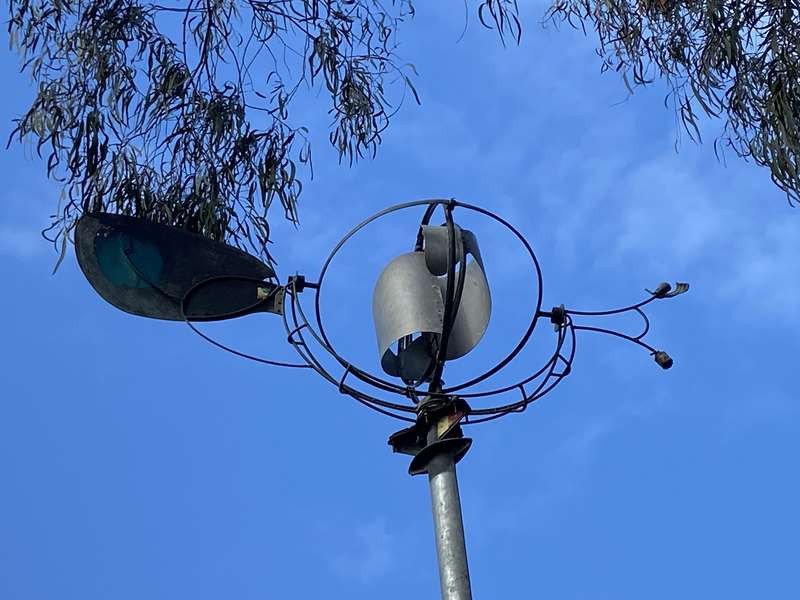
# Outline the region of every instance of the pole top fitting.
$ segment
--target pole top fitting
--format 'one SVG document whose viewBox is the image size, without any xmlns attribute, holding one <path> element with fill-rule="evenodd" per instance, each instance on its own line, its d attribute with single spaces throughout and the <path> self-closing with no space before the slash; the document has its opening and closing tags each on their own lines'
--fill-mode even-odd
<svg viewBox="0 0 800 600">
<path fill-rule="evenodd" d="M 416 423 L 411 427 L 401 430 L 390 436 L 388 442 L 396 453 L 408 454 L 414 457 L 409 467 L 409 474 L 414 475 L 426 473 L 428 465 L 433 458 L 442 454 L 450 454 L 456 463 L 464 456 L 471 446 L 472 440 L 464 437 L 459 423 L 470 411 L 469 405 L 461 398 L 453 399 L 427 395 L 418 405 Z"/>
</svg>

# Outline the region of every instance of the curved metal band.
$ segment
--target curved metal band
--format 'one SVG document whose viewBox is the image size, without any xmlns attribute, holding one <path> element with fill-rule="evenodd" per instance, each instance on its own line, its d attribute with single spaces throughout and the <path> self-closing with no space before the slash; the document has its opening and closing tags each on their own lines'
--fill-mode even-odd
<svg viewBox="0 0 800 600">
<path fill-rule="evenodd" d="M 460 207 L 489 217 L 511 231 L 524 247 L 535 269 L 537 284 L 537 295 L 529 325 L 512 351 L 490 369 L 468 381 L 432 393 L 431 395 L 446 397 L 460 390 L 484 381 L 499 371 L 515 358 L 526 345 L 532 334 L 540 316 L 543 294 L 541 268 L 531 246 L 520 232 L 507 221 L 492 212 L 482 208 L 450 199 L 430 199 L 406 202 L 389 207 L 378 212 L 364 220 L 346 233 L 333 249 L 324 262 L 318 280 L 318 287 L 315 292 L 315 317 L 323 347 L 345 368 L 350 368 L 354 376 L 371 385 L 379 384 L 383 389 L 407 396 L 407 389 L 399 385 L 357 368 L 336 351 L 325 330 L 321 315 L 321 290 L 330 265 L 343 246 L 357 233 L 369 224 L 391 213 L 417 206 L 435 206 L 448 204 L 452 207 Z"/>
</svg>

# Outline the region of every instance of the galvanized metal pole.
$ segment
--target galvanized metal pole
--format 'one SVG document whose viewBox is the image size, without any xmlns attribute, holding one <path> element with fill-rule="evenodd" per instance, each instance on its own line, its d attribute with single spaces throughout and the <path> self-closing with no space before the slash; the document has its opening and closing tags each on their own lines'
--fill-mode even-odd
<svg viewBox="0 0 800 600">
<path fill-rule="evenodd" d="M 453 455 L 447 451 L 434 456 L 427 466 L 432 503 L 442 600 L 471 600 L 472 598 L 467 561 L 465 541 L 459 492 Z"/>
</svg>

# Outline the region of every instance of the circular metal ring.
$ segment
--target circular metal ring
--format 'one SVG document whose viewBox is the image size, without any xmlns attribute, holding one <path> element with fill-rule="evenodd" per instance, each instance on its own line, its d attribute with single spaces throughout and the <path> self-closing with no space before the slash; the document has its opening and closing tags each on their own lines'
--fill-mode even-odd
<svg viewBox="0 0 800 600">
<path fill-rule="evenodd" d="M 542 274 L 538 260 L 531 246 L 520 232 L 507 221 L 490 211 L 473 205 L 459 202 L 453 199 L 428 199 L 412 201 L 392 206 L 375 213 L 354 227 L 337 243 L 324 262 L 318 279 L 315 297 L 315 315 L 320 336 L 327 351 L 343 366 L 364 382 L 401 395 L 407 395 L 408 390 L 404 387 L 362 370 L 348 361 L 337 352 L 330 341 L 322 323 L 321 308 L 321 295 L 324 279 L 333 260 L 344 245 L 357 233 L 371 223 L 389 214 L 417 206 L 434 206 L 448 204 L 482 214 L 501 224 L 515 235 L 527 252 L 535 269 L 537 282 L 537 296 L 534 311 L 527 329 L 512 351 L 495 365 L 480 375 L 470 380 L 442 390 L 432 395 L 452 397 L 453 393 L 481 382 L 496 374 L 517 356 L 526 345 L 532 334 L 540 316 L 543 295 Z M 483 394 L 491 395 L 492 391 Z"/>
</svg>

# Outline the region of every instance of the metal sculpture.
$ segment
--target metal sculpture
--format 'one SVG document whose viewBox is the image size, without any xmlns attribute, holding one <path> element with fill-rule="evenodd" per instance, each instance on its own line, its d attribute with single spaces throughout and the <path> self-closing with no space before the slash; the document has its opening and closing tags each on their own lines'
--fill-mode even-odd
<svg viewBox="0 0 800 600">
<path fill-rule="evenodd" d="M 651 326 L 643 308 L 688 291 L 689 285 L 661 283 L 641 301 L 619 309 L 583 312 L 562 305 L 543 310 L 542 271 L 531 245 L 513 225 L 489 210 L 452 199 L 415 200 L 390 207 L 367 218 L 347 233 L 327 256 L 315 283 L 298 274 L 281 285 L 270 267 L 238 250 L 180 231 L 126 217 L 99 215 L 83 217 L 78 225 L 76 239 L 80 264 L 93 286 L 105 299 L 122 310 L 149 317 L 184 320 L 203 338 L 237 355 L 271 365 L 313 369 L 340 392 L 374 410 L 411 424 L 388 438 L 394 451 L 412 456 L 409 474 L 428 474 L 431 493 L 443 599 L 466 600 L 471 597 L 455 465 L 471 447 L 472 440 L 464 436 L 464 427 L 519 413 L 554 389 L 572 370 L 578 331 L 605 334 L 634 343 L 648 352 L 663 370 L 674 365 L 671 356 L 643 341 Z M 424 208 L 412 251 L 394 258 L 379 277 L 373 296 L 373 312 L 381 367 L 386 375 L 401 380 L 402 384 L 369 372 L 345 358 L 333 345 L 323 323 L 321 306 L 325 280 L 339 251 L 356 233 L 388 214 L 415 208 Z M 526 329 L 511 351 L 498 362 L 469 380 L 445 386 L 442 377 L 446 362 L 464 356 L 478 344 L 489 323 L 491 308 L 490 288 L 475 235 L 457 225 L 452 215 L 456 209 L 477 213 L 503 226 L 515 237 L 528 258 L 536 288 Z M 289 342 L 302 362 L 288 363 L 251 356 L 219 344 L 195 328 L 191 321 L 229 318 L 260 311 L 281 315 Z M 542 319 L 553 325 L 553 352 L 543 364 L 518 381 L 483 391 L 474 387 L 495 377 L 521 354 Z M 583 319 L 604 317 L 635 312 L 643 321 L 643 330 L 636 335 L 579 322 Z M 301 298 L 307 290 L 313 295 L 313 313 L 305 308 Z M 443 212 L 444 225 L 430 225 L 437 208 Z M 338 373 L 327 365 L 338 364 Z"/>
</svg>

